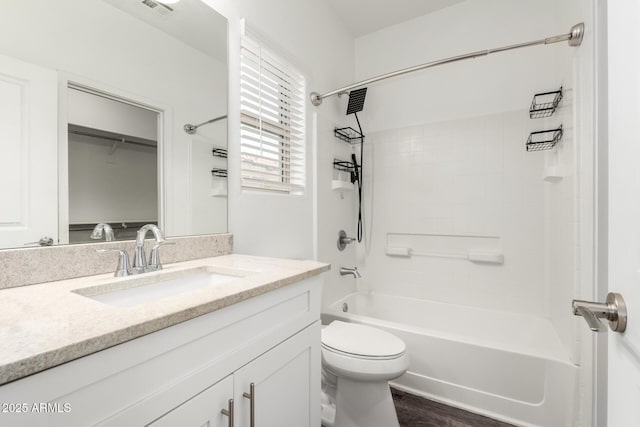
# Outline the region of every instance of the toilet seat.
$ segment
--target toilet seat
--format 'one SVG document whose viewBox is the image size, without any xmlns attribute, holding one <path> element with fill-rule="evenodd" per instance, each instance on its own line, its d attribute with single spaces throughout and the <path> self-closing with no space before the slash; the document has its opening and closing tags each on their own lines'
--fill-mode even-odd
<svg viewBox="0 0 640 427">
<path fill-rule="evenodd" d="M 398 377 L 406 371 L 409 365 L 409 359 L 404 342 L 391 334 L 374 328 L 363 325 L 335 321 L 322 330 L 322 358 L 325 368 L 336 375 L 364 381 L 373 381 L 390 380 Z"/>
<path fill-rule="evenodd" d="M 403 353 L 387 356 L 381 356 L 361 355 L 342 351 L 331 347 L 324 344 L 320 344 L 323 350 L 327 351 L 347 357 L 351 357 L 359 359 L 370 360 L 391 360 L 400 357 Z"/>
<path fill-rule="evenodd" d="M 391 334 L 369 326 L 358 324 L 339 321 L 334 321 L 326 327 L 322 329 L 321 341 L 324 348 L 343 354 L 361 358 L 389 359 L 401 356 L 406 350 L 406 345 L 402 340 Z"/>
</svg>

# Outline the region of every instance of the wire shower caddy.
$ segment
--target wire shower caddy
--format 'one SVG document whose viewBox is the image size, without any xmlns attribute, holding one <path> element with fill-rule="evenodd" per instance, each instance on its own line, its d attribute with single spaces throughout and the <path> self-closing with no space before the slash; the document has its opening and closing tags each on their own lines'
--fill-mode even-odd
<svg viewBox="0 0 640 427">
<path fill-rule="evenodd" d="M 227 149 L 219 148 L 213 148 L 212 151 L 212 155 L 215 157 L 226 158 L 228 157 L 228 153 Z"/>
<path fill-rule="evenodd" d="M 333 163 L 333 167 L 335 170 L 352 173 L 355 171 L 355 167 L 353 163 L 352 162 L 338 159 L 334 159 Z"/>
<path fill-rule="evenodd" d="M 563 97 L 562 86 L 558 91 L 554 91 L 539 93 L 534 95 L 529 111 L 530 118 L 533 119 L 548 117 L 553 115 Z"/>
<path fill-rule="evenodd" d="M 212 176 L 219 178 L 227 178 L 228 174 L 228 171 L 225 169 L 221 169 L 215 168 L 211 170 Z"/>
<path fill-rule="evenodd" d="M 355 144 L 362 143 L 364 136 L 363 134 L 356 130 L 351 127 L 345 127 L 341 128 L 334 128 L 334 136 L 350 144 Z"/>
<path fill-rule="evenodd" d="M 555 147 L 556 145 L 561 139 L 563 135 L 563 128 L 561 124 L 560 127 L 556 129 L 532 132 L 529 136 L 526 143 L 526 151 L 538 151 L 547 150 Z"/>
</svg>

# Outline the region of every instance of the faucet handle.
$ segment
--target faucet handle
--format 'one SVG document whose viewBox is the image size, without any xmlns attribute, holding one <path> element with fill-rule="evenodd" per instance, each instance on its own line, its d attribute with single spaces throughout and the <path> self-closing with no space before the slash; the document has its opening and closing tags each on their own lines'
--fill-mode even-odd
<svg viewBox="0 0 640 427">
<path fill-rule="evenodd" d="M 166 245 L 174 245 L 175 241 L 162 240 L 157 242 L 152 248 L 150 255 L 149 262 L 149 268 L 152 270 L 162 270 L 162 266 L 159 255 L 159 247 Z"/>
<path fill-rule="evenodd" d="M 340 230 L 338 235 L 337 246 L 340 251 L 343 251 L 346 247 L 349 244 L 355 241 L 357 239 L 350 237 L 349 238 L 344 230 Z"/>
<path fill-rule="evenodd" d="M 114 274 L 115 277 L 125 277 L 131 274 L 131 268 L 128 254 L 125 250 L 119 249 L 96 249 L 96 252 L 101 253 L 119 252 L 119 260 L 117 268 Z"/>
</svg>

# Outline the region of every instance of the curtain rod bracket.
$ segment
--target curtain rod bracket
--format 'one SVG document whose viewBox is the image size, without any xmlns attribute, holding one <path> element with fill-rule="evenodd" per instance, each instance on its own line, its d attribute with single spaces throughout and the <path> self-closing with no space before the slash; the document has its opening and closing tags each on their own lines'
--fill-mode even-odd
<svg viewBox="0 0 640 427">
<path fill-rule="evenodd" d="M 570 37 L 568 41 L 569 46 L 576 47 L 580 46 L 583 40 L 585 28 L 583 23 L 578 23 L 572 27 L 570 33 Z"/>
<path fill-rule="evenodd" d="M 196 133 L 197 129 L 201 126 L 216 122 L 220 120 L 226 119 L 227 117 L 225 114 L 224 116 L 220 116 L 201 123 L 196 125 L 190 124 L 185 124 L 183 128 L 186 133 L 192 135 Z"/>
<path fill-rule="evenodd" d="M 321 98 L 319 93 L 317 92 L 313 92 L 310 94 L 310 98 L 311 102 L 314 106 L 318 106 L 322 104 L 322 98 Z"/>
</svg>

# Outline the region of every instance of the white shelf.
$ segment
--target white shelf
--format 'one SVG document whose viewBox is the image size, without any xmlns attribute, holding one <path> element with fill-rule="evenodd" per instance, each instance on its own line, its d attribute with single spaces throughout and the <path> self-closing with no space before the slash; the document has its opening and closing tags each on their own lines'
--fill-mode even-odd
<svg viewBox="0 0 640 427">
<path fill-rule="evenodd" d="M 562 180 L 565 175 L 565 172 L 561 166 L 549 166 L 545 167 L 542 177 L 544 181 L 551 182 L 553 183 Z"/>
<path fill-rule="evenodd" d="M 334 180 L 336 179 L 332 180 L 332 189 L 337 190 L 353 190 L 354 188 L 354 184 L 350 182 L 341 180 Z"/>
</svg>

